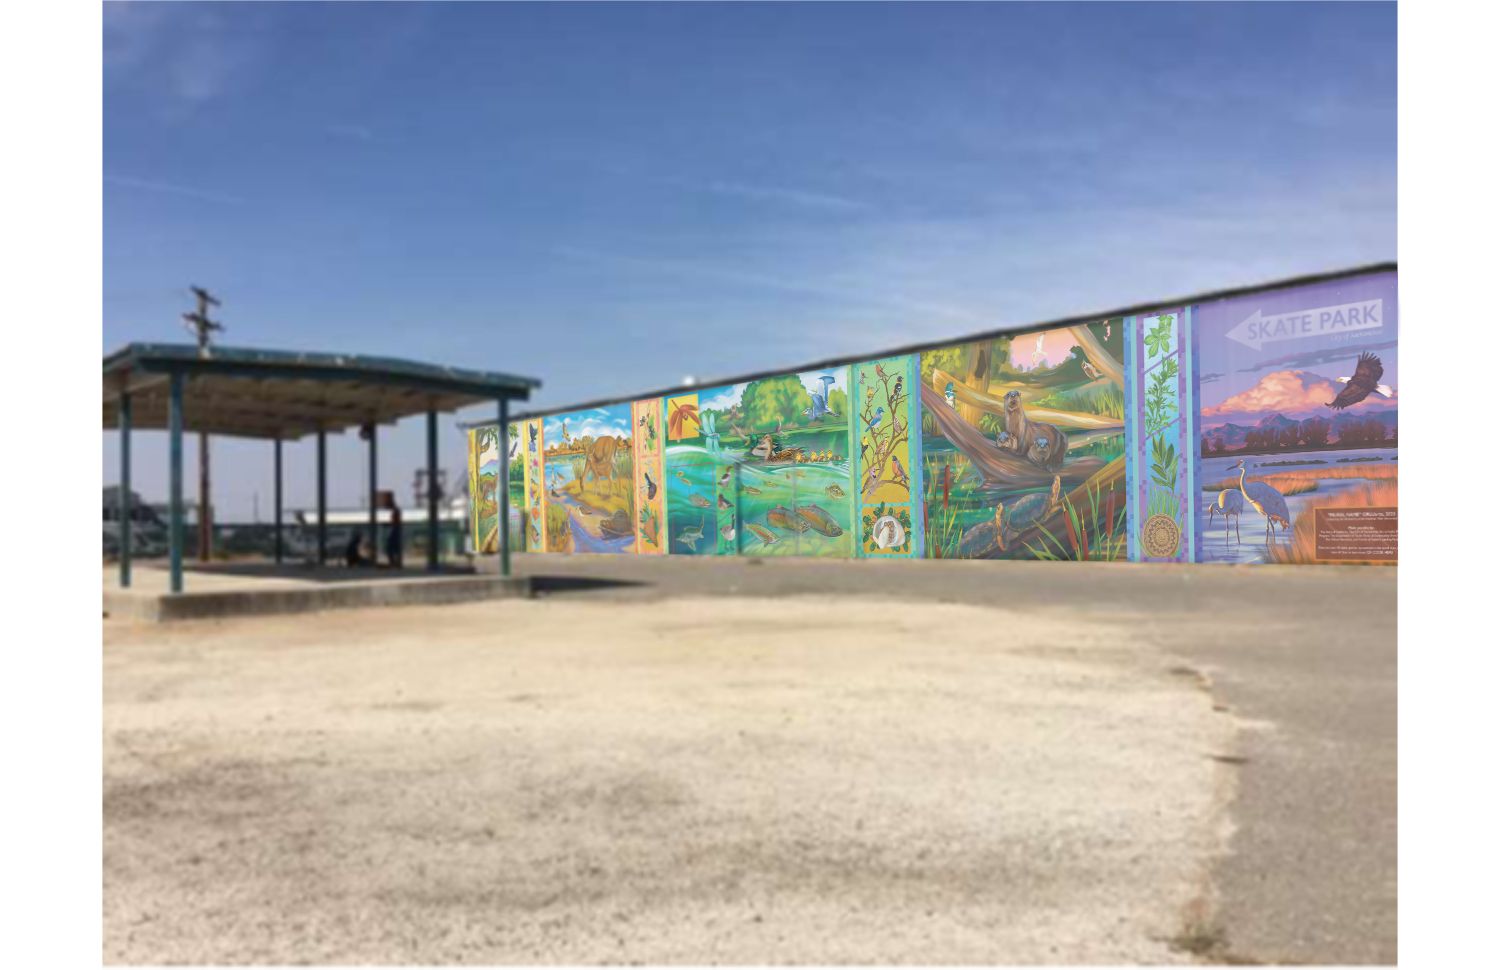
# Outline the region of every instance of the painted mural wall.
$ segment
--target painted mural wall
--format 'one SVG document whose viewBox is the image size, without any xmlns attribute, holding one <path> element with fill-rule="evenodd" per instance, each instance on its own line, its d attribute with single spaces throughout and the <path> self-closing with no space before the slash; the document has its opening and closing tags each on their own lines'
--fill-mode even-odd
<svg viewBox="0 0 1500 970">
<path fill-rule="evenodd" d="M 934 346 L 916 353 L 787 374 L 516 422 L 510 431 L 514 550 L 636 554 L 1145 561 L 1253 563 L 1396 562 L 1396 273 L 1381 272 L 1078 323 Z M 470 447 L 471 495 L 484 496 L 484 475 L 495 463 L 474 430 Z M 475 504 L 476 547 L 483 549 L 496 510 Z"/>
</svg>

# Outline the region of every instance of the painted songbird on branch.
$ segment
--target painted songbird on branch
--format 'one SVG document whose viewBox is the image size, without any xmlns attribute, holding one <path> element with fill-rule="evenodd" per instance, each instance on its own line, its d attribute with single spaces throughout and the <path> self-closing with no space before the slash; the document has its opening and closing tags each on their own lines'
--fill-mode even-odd
<svg viewBox="0 0 1500 970">
<path fill-rule="evenodd" d="M 884 413 L 884 407 L 877 407 L 873 415 L 867 423 L 867 429 L 872 433 L 876 431 Z"/>
<path fill-rule="evenodd" d="M 896 483 L 904 486 L 909 484 L 909 478 L 898 457 L 893 454 L 891 460 L 893 471 L 893 478 Z"/>
</svg>

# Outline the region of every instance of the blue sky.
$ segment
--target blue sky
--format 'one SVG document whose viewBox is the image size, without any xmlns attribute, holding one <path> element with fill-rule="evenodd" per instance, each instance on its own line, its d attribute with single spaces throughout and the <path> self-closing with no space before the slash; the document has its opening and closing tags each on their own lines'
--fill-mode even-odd
<svg viewBox="0 0 1500 970">
<path fill-rule="evenodd" d="M 533 374 L 546 382 L 536 401 L 547 406 L 817 359 L 1396 256 L 1395 6 L 1353 4 L 827 5 L 106 5 L 104 32 L 104 344 L 186 338 L 177 321 L 192 282 L 222 294 L 228 343 L 365 352 Z M 221 518 L 248 518 L 256 494 L 264 517 L 270 491 L 269 446 L 225 442 L 216 466 Z M 422 455 L 419 425 L 388 433 L 381 475 L 404 486 Z M 335 504 L 358 503 L 363 452 L 351 435 L 333 443 Z M 141 441 L 135 479 L 150 497 L 162 494 L 164 447 Z M 311 501 L 311 446 L 289 451 L 289 502 Z M 444 462 L 461 482 L 462 441 L 445 421 Z M 113 440 L 106 440 L 106 477 L 114 477 Z"/>
<path fill-rule="evenodd" d="M 562 443 L 563 437 L 562 433 L 564 422 L 570 438 L 612 436 L 630 438 L 632 434 L 630 405 L 626 403 L 548 416 L 543 423 L 544 444 L 549 448 Z"/>
</svg>

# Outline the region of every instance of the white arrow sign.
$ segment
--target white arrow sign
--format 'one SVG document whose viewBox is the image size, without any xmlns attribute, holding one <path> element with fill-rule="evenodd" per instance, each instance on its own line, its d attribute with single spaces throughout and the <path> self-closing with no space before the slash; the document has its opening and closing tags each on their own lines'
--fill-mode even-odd
<svg viewBox="0 0 1500 970">
<path fill-rule="evenodd" d="M 1379 298 L 1365 301 L 1263 316 L 1259 309 L 1228 332 L 1227 337 L 1257 350 L 1265 343 L 1319 337 L 1337 333 L 1376 329 L 1382 326 L 1383 301 Z"/>
</svg>

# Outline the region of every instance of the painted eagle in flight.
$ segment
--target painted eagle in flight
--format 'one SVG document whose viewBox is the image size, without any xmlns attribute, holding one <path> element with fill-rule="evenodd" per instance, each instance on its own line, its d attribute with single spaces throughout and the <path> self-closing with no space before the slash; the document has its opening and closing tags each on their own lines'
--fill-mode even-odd
<svg viewBox="0 0 1500 970">
<path fill-rule="evenodd" d="M 1354 375 L 1350 377 L 1341 377 L 1337 379 L 1345 385 L 1333 401 L 1325 405 L 1336 410 L 1348 408 L 1362 401 L 1372 393 L 1387 398 L 1392 397 L 1393 391 L 1388 385 L 1378 383 L 1383 373 L 1383 367 L 1379 358 L 1372 353 L 1362 353 L 1357 361 Z"/>
</svg>

